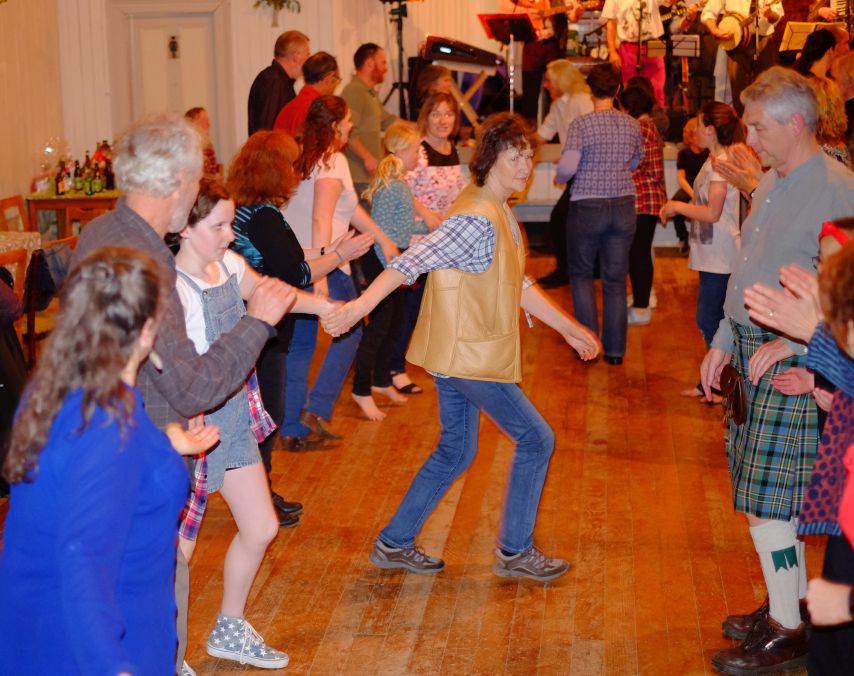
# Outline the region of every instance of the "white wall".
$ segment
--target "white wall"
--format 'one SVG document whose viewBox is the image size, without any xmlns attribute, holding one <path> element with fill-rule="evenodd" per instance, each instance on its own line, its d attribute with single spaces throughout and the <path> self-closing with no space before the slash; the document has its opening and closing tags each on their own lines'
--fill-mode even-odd
<svg viewBox="0 0 854 676">
<path fill-rule="evenodd" d="M 226 88 L 220 106 L 218 149 L 221 161 L 227 162 L 247 137 L 247 95 L 256 74 L 270 63 L 276 36 L 288 29 L 301 30 L 311 38 L 313 51 L 324 50 L 337 56 L 345 82 L 353 72 L 352 55 L 358 45 L 372 41 L 386 48 L 393 65 L 384 88 L 387 92 L 396 69 L 395 27 L 388 22 L 390 5 L 376 0 L 302 0 L 301 13 L 280 12 L 278 28 L 272 26 L 272 9 L 253 7 L 253 0 L 40 0 L 41 4 L 56 3 L 62 56 L 62 97 L 65 113 L 65 134 L 77 156 L 99 139 L 110 138 L 130 121 L 131 71 L 127 31 L 122 12 L 134 11 L 189 11 L 194 7 L 215 13 L 218 18 L 217 51 L 218 83 Z M 404 21 L 404 55 L 415 55 L 426 33 L 446 36 L 496 51 L 499 44 L 487 41 L 475 14 L 495 11 L 495 0 L 429 0 L 407 3 L 408 17 Z M 394 106 L 398 97 L 391 97 L 390 107 Z"/>
<path fill-rule="evenodd" d="M 55 0 L 12 1 L 0 4 L 0 197 L 28 193 L 31 180 L 38 167 L 39 149 L 51 136 L 63 136 L 63 112 L 64 104 L 60 88 L 60 60 L 57 45 L 58 26 L 55 14 Z"/>
</svg>

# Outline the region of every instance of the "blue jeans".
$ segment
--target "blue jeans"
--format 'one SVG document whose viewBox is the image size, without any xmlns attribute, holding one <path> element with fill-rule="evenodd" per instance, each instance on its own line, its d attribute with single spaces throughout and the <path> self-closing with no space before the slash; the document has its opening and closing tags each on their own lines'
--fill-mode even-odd
<svg viewBox="0 0 854 676">
<path fill-rule="evenodd" d="M 635 196 L 570 201 L 567 235 L 569 273 L 575 318 L 598 335 L 599 330 L 593 273 L 595 260 L 599 254 L 603 303 L 602 316 L 602 342 L 605 355 L 622 357 L 625 353 L 627 328 L 626 279 L 629 267 L 629 252 L 636 230 Z"/>
<path fill-rule="evenodd" d="M 315 350 L 317 337 L 317 319 L 312 317 L 301 317 L 296 320 L 290 349 L 287 355 L 284 422 L 281 429 L 282 436 L 305 436 L 310 430 L 298 422 L 301 410 L 307 410 L 324 419 L 329 420 L 358 348 L 363 329 L 360 324 L 343 336 L 334 339 L 329 347 L 310 393 L 306 397 L 308 373 Z M 350 276 L 337 269 L 327 276 L 330 299 L 348 302 L 356 297 L 355 286 Z"/>
<path fill-rule="evenodd" d="M 384 542 L 395 547 L 411 547 L 427 519 L 453 483 L 472 463 L 477 453 L 480 412 L 484 412 L 516 443 L 497 544 L 503 550 L 514 553 L 525 551 L 533 545 L 533 533 L 541 494 L 554 445 L 554 435 L 548 424 L 516 384 L 469 380 L 457 378 L 435 378 L 438 395 L 441 435 L 437 446 L 416 475 L 407 493 L 390 522 L 379 536 Z"/>
<path fill-rule="evenodd" d="M 724 303 L 726 296 L 727 286 L 730 275 L 726 273 L 716 273 L 699 271 L 699 287 L 696 311 L 696 322 L 702 334 L 707 348 L 711 345 L 712 340 L 724 315 Z"/>
</svg>

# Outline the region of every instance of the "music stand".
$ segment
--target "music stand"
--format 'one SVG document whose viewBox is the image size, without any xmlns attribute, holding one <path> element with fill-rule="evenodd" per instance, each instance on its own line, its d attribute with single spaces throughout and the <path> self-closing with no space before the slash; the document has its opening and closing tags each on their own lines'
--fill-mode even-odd
<svg viewBox="0 0 854 676">
<path fill-rule="evenodd" d="M 795 22 L 789 21 L 786 26 L 779 50 L 780 51 L 800 51 L 804 45 L 808 35 L 820 29 L 825 29 L 831 26 L 837 26 L 847 31 L 845 22 Z"/>
<path fill-rule="evenodd" d="M 509 14 L 479 14 L 478 17 L 488 38 L 496 40 L 508 46 L 508 57 L 507 61 L 509 77 L 510 97 L 510 112 L 514 112 L 515 78 L 515 62 L 514 49 L 515 41 L 526 42 L 536 41 L 536 33 L 528 13 L 511 13 Z"/>
</svg>

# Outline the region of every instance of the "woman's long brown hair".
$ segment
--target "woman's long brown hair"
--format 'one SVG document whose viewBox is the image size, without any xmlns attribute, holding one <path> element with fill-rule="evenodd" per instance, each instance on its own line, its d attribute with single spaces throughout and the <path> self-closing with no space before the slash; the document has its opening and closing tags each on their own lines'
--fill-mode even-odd
<svg viewBox="0 0 854 676">
<path fill-rule="evenodd" d="M 121 376 L 132 355 L 145 322 L 156 315 L 164 290 L 158 263 L 144 253 L 124 247 L 104 247 L 87 256 L 70 274 L 61 291 L 61 307 L 56 326 L 48 338 L 26 391 L 14 425 L 3 474 L 10 483 L 33 480 L 38 467 L 38 460 L 56 416 L 68 395 L 77 390 L 83 391 L 82 412 L 84 429 L 97 408 L 103 409 L 125 429 L 135 406 L 135 397 L 122 381 Z"/>
</svg>

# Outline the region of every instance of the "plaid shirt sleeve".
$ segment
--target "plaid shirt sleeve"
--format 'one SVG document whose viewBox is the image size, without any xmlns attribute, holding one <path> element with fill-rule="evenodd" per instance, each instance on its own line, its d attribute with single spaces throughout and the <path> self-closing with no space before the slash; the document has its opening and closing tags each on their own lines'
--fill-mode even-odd
<svg viewBox="0 0 854 676">
<path fill-rule="evenodd" d="M 207 461 L 205 455 L 202 454 L 194 458 L 190 492 L 185 503 L 180 519 L 178 532 L 181 537 L 187 540 L 195 541 L 197 537 L 206 509 L 207 495 Z"/>
<path fill-rule="evenodd" d="M 249 404 L 250 420 L 250 424 L 256 440 L 259 444 L 264 440 L 276 429 L 276 425 L 272 418 L 266 410 L 263 403 L 258 382 L 256 370 L 253 369 L 247 381 L 247 392 Z"/>
<path fill-rule="evenodd" d="M 439 228 L 427 236 L 420 239 L 403 253 L 392 261 L 389 266 L 406 276 L 406 284 L 413 284 L 421 274 L 435 270 L 455 268 L 465 272 L 481 273 L 485 271 L 492 262 L 495 245 L 495 229 L 486 217 L 465 215 L 457 215 L 446 219 Z M 535 282 L 526 275 L 523 279 L 523 290 L 529 287 Z M 514 239 L 518 236 L 514 231 Z"/>
<path fill-rule="evenodd" d="M 457 215 L 446 219 L 439 228 L 413 245 L 402 254 L 391 262 L 389 266 L 406 276 L 408 284 L 413 284 L 419 275 L 434 270 L 456 268 L 463 271 L 479 273 L 485 271 L 492 261 L 495 244 L 495 232 L 489 220 L 481 216 Z"/>
<path fill-rule="evenodd" d="M 663 143 L 659 134 L 652 121 L 644 119 L 641 123 L 641 127 L 643 142 L 643 158 L 637 168 L 632 172 L 636 190 L 636 210 L 638 214 L 648 214 L 657 215 L 666 201 L 666 194 L 664 186 Z"/>
</svg>

